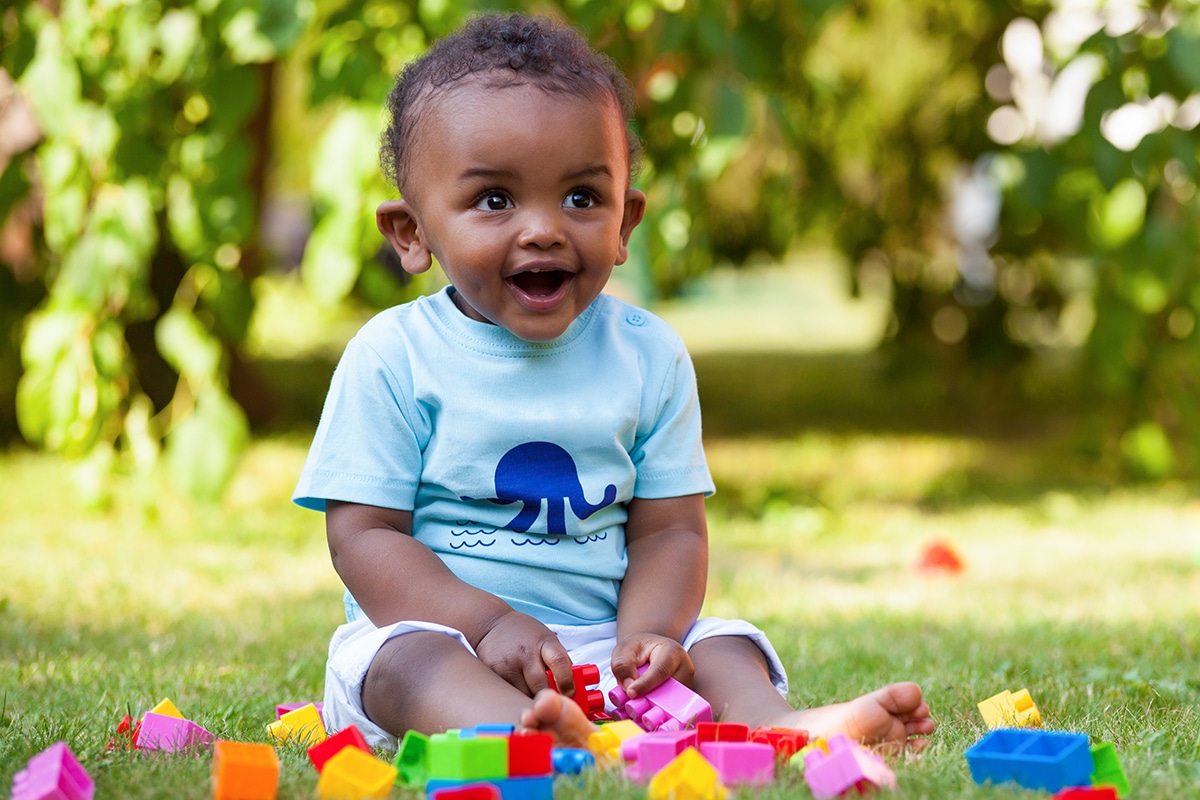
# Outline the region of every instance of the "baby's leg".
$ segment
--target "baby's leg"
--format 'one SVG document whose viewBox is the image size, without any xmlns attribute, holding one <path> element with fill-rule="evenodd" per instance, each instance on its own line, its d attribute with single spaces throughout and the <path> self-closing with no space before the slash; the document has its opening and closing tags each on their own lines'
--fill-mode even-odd
<svg viewBox="0 0 1200 800">
<path fill-rule="evenodd" d="M 918 750 L 926 744 L 924 737 L 932 733 L 936 725 L 917 685 L 910 683 L 891 684 L 847 702 L 805 710 L 794 710 L 772 685 L 766 659 L 761 650 L 749 639 L 738 636 L 719 636 L 699 641 L 689 650 L 695 668 L 694 689 L 709 701 L 716 716 L 723 720 L 743 723 L 752 726 L 783 727 L 808 730 L 812 737 L 828 737 L 842 733 L 855 740 L 892 749 L 908 746 Z"/>
<path fill-rule="evenodd" d="M 502 679 L 453 638 L 437 632 L 413 632 L 389 639 L 376 654 L 365 676 L 361 695 L 365 713 L 375 724 L 399 738 L 410 728 L 429 734 L 456 728 L 467 728 L 489 723 L 521 725 L 551 733 L 562 746 L 579 746 L 595 728 L 576 704 L 565 697 L 561 708 L 550 709 L 546 699 L 541 699 L 540 717 L 526 717 L 526 713 L 535 710 L 535 701 Z"/>
</svg>

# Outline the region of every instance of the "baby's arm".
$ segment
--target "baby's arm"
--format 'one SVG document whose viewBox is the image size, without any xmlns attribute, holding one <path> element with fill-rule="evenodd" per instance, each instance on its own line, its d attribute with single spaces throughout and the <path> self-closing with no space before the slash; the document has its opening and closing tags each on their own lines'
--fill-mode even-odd
<svg viewBox="0 0 1200 800">
<path fill-rule="evenodd" d="M 707 575 L 708 542 L 703 495 L 697 495 L 660 499 L 634 499 L 629 503 L 626 530 L 628 565 L 619 595 L 617 621 L 617 642 L 611 661 L 614 675 L 631 698 L 651 689 L 670 676 L 690 685 L 693 665 L 680 643 L 697 618 L 704 598 Z M 636 668 L 647 662 L 650 666 L 639 679 Z"/>
<path fill-rule="evenodd" d="M 335 570 L 373 624 L 379 627 L 403 620 L 419 620 L 439 623 L 462 632 L 485 664 L 511 684 L 531 695 L 548 685 L 544 670 L 551 669 L 561 690 L 568 694 L 574 690 L 569 656 L 555 635 L 534 618 L 516 611 L 502 599 L 460 580 L 431 550 L 412 536 L 412 512 L 357 504 L 328 501 L 326 512 L 327 537 Z"/>
</svg>

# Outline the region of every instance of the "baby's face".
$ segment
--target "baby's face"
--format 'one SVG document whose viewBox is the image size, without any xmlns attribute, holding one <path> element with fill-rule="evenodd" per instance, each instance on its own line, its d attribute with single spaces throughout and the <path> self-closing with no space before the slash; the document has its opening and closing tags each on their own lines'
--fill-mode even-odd
<svg viewBox="0 0 1200 800">
<path fill-rule="evenodd" d="M 628 189 L 628 150 L 623 121 L 615 105 L 573 95 L 546 92 L 532 85 L 496 88 L 471 78 L 438 97 L 421 120 L 409 166 L 406 195 L 426 247 L 435 256 L 457 290 L 458 305 L 468 317 L 502 326 L 526 341 L 546 341 L 561 335 L 602 291 L 614 266 L 626 260 L 629 235 L 641 218 L 645 201 L 641 192 Z"/>
</svg>

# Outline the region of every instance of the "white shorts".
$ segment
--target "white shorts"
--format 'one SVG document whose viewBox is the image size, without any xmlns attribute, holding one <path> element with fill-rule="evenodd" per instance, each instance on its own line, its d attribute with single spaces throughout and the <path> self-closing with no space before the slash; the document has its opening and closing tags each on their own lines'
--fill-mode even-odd
<svg viewBox="0 0 1200 800">
<path fill-rule="evenodd" d="M 365 618 L 340 626 L 331 640 L 327 665 L 323 714 L 325 725 L 331 734 L 354 724 L 372 746 L 397 747 L 396 738 L 373 723 L 364 713 L 361 697 L 362 685 L 370 664 L 384 643 L 395 636 L 416 632 L 441 632 L 456 639 L 474 655 L 474 650 L 460 631 L 434 623 L 413 621 L 403 621 L 378 629 Z M 616 622 L 580 626 L 547 625 L 567 650 L 574 664 L 596 664 L 600 670 L 599 688 L 606 698 L 606 705 L 611 708 L 607 693 L 617 685 L 608 662 L 615 644 Z M 688 650 L 699 641 L 718 636 L 743 636 L 754 642 L 768 659 L 771 680 L 780 693 L 786 697 L 788 688 L 785 670 L 775 650 L 763 632 L 746 621 L 708 617 L 699 619 L 684 638 L 683 647 Z"/>
</svg>

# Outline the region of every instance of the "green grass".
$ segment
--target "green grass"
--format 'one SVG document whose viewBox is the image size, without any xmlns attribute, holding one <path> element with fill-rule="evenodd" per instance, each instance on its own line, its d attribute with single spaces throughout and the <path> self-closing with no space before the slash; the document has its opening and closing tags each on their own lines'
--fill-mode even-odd
<svg viewBox="0 0 1200 800">
<path fill-rule="evenodd" d="M 1026 443 L 928 435 L 815 433 L 799 436 L 713 439 L 708 446 L 721 492 L 711 501 L 714 553 L 707 612 L 755 619 L 769 632 L 791 672 L 793 701 L 807 705 L 848 697 L 894 679 L 921 681 L 941 726 L 923 759 L 897 765 L 901 797 L 1019 797 L 1018 790 L 974 785 L 962 754 L 984 731 L 974 704 L 1004 689 L 1029 688 L 1051 728 L 1082 731 L 1117 746 L 1138 797 L 1183 797 L 1200 779 L 1200 502 L 1181 486 L 1098 490 L 1047 481 L 1047 468 L 1020 477 L 1020 466 L 1062 456 Z M 287 500 L 306 442 L 297 436 L 257 442 L 222 506 L 196 509 L 166 490 L 154 519 L 120 498 L 106 514 L 84 513 L 70 501 L 69 469 L 54 459 L 14 450 L 0 459 L 0 477 L 9 499 L 0 547 L 0 788 L 33 753 L 65 738 L 98 782 L 98 797 L 208 797 L 208 758 L 105 752 L 109 732 L 124 713 L 139 714 L 165 696 L 219 736 L 262 742 L 276 703 L 320 698 L 326 637 L 340 619 L 340 588 L 328 562 L 318 515 L 292 508 Z M 954 544 L 969 565 L 960 577 L 922 574 L 912 568 L 924 544 L 937 538 Z M 284 748 L 280 797 L 312 797 L 316 779 L 300 748 Z M 610 775 L 597 775 L 559 790 L 559 798 L 644 796 Z M 779 799 L 809 796 L 795 776 L 758 794 Z M 989 490 L 1008 495 L 1002 503 L 985 499 Z"/>
</svg>

